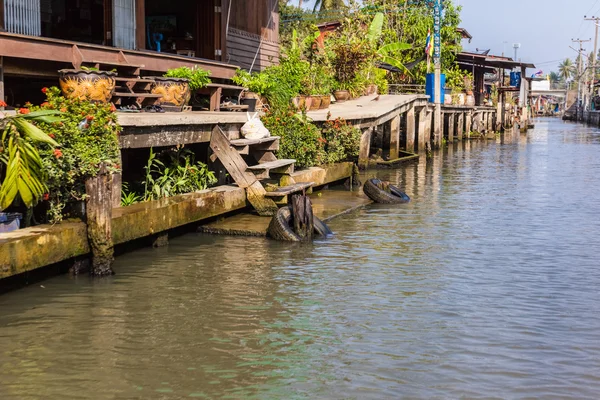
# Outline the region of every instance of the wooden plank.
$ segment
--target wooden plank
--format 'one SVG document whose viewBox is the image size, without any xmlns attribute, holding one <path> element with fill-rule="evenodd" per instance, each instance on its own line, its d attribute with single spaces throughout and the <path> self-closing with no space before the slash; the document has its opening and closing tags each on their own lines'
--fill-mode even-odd
<svg viewBox="0 0 600 400">
<path fill-rule="evenodd" d="M 281 159 L 276 161 L 268 162 L 247 167 L 247 169 L 251 171 L 274 170 L 283 168 L 293 166 L 296 160 L 292 159 Z"/>
<path fill-rule="evenodd" d="M 390 126 L 386 128 L 389 129 L 390 138 L 389 147 L 390 148 L 389 153 L 389 158 L 393 159 L 397 158 L 399 153 L 400 147 L 400 114 L 387 123 Z"/>
<path fill-rule="evenodd" d="M 260 215 L 273 215 L 277 210 L 277 206 L 274 201 L 265 197 L 266 191 L 254 174 L 246 171 L 247 165 L 243 159 L 230 144 L 228 139 L 217 124 L 212 132 L 210 147 L 214 153 L 219 159 L 230 175 L 238 185 L 246 190 L 248 200 Z"/>
<path fill-rule="evenodd" d="M 371 138 L 373 131 L 374 127 L 370 127 L 363 130 L 361 137 L 359 151 L 359 168 L 364 169 L 368 167 L 369 161 L 370 150 Z"/>
<path fill-rule="evenodd" d="M 210 111 L 220 111 L 220 102 L 222 90 L 219 86 L 215 88 L 210 88 Z"/>
<path fill-rule="evenodd" d="M 270 136 L 270 137 L 259 139 L 239 139 L 231 140 L 230 143 L 235 146 L 242 146 L 253 145 L 270 142 L 279 141 L 280 137 L 278 136 Z M 273 149 L 276 150 L 278 149 Z"/>
<path fill-rule="evenodd" d="M 281 187 L 273 191 L 268 191 L 266 195 L 268 197 L 282 197 L 291 194 L 299 192 L 313 186 L 315 182 L 304 182 L 302 183 L 297 183 L 292 185 Z"/>
</svg>

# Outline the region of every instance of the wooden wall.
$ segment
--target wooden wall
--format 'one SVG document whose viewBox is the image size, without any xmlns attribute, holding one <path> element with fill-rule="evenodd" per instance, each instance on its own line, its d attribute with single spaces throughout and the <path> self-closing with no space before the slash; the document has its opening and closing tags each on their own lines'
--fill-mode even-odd
<svg viewBox="0 0 600 400">
<path fill-rule="evenodd" d="M 245 69 L 249 69 L 255 59 L 253 71 L 264 69 L 268 65 L 279 63 L 279 27 L 278 0 L 231 0 L 231 7 L 229 18 L 229 29 L 227 33 L 226 49 L 227 53 L 226 62 L 235 64 Z"/>
</svg>

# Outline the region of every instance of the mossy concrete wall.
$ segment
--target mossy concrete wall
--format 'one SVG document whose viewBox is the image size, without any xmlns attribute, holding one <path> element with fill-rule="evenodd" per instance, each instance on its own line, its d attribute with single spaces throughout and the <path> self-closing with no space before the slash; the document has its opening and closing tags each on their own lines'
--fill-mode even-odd
<svg viewBox="0 0 600 400">
<path fill-rule="evenodd" d="M 205 191 L 172 197 L 113 209 L 112 230 L 114 244 L 121 244 L 191 223 L 246 208 L 248 204 L 245 191 L 237 186 L 220 186 Z M 0 234 L 0 279 L 5 278 L 89 253 L 90 249 L 88 244 L 86 226 L 84 222 L 64 222 L 56 225 L 41 225 L 36 227 L 23 229 L 8 233 Z M 317 187 L 350 177 L 352 173 L 352 163 L 340 163 L 320 168 L 316 167 L 294 172 L 293 177 L 296 182 L 314 182 Z"/>
</svg>

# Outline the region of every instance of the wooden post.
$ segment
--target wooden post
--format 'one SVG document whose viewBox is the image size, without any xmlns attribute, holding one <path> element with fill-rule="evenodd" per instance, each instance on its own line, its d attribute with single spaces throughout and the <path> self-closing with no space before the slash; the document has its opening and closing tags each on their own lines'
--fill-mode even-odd
<svg viewBox="0 0 600 400">
<path fill-rule="evenodd" d="M 4 101 L 5 99 L 4 83 L 3 64 L 3 58 L 4 57 L 0 56 L 0 101 Z M 0 0 L 0 7 L 2 7 L 2 0 Z M 1 22 L 0 23 L 3 23 L 3 19 Z"/>
<path fill-rule="evenodd" d="M 453 112 L 448 114 L 448 143 L 452 143 L 454 141 L 455 129 L 455 115 Z"/>
<path fill-rule="evenodd" d="M 466 138 L 470 138 L 472 127 L 473 114 L 471 110 L 465 114 L 465 132 Z"/>
<path fill-rule="evenodd" d="M 120 207 L 121 205 L 122 180 L 122 173 L 116 173 L 112 175 L 111 184 L 111 190 L 112 194 L 111 205 L 113 208 Z"/>
<path fill-rule="evenodd" d="M 390 120 L 388 129 L 390 134 L 390 142 L 389 159 L 392 160 L 398 159 L 399 155 L 400 145 L 400 115 L 397 116 Z"/>
<path fill-rule="evenodd" d="M 312 241 L 314 229 L 313 211 L 311 201 L 308 196 L 295 194 L 296 195 L 292 195 L 291 202 L 292 214 L 295 233 L 300 237 L 302 241 Z"/>
<path fill-rule="evenodd" d="M 359 163 L 358 161 L 359 168 L 364 169 L 368 167 L 369 161 L 370 150 L 371 138 L 373 131 L 373 127 L 369 127 L 363 131 L 360 142 L 359 157 Z"/>
<path fill-rule="evenodd" d="M 495 132 L 494 127 L 494 122 L 493 124 L 494 117 L 493 112 L 488 112 L 488 126 L 487 124 L 488 133 L 491 133 Z"/>
<path fill-rule="evenodd" d="M 112 178 L 105 163 L 101 163 L 99 172 L 96 177 L 88 179 L 85 184 L 87 197 L 87 234 L 91 249 L 93 258 L 92 262 L 91 275 L 98 276 L 112 275 L 113 271 L 111 267 L 114 260 L 114 251 L 112 237 Z"/>
<path fill-rule="evenodd" d="M 456 136 L 459 141 L 463 140 L 464 130 L 464 112 L 460 112 L 457 116 L 457 123 Z"/>
<path fill-rule="evenodd" d="M 416 115 L 414 105 L 408 110 L 406 117 L 407 134 L 406 147 L 406 151 L 414 153 L 415 149 Z"/>
<path fill-rule="evenodd" d="M 136 0 L 135 8 L 136 26 L 136 47 L 139 51 L 146 48 L 146 27 L 145 23 L 146 19 L 145 6 L 145 0 Z"/>
</svg>

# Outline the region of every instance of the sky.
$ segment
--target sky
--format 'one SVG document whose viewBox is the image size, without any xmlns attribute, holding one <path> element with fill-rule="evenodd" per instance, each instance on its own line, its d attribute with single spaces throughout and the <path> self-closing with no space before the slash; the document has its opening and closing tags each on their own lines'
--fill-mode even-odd
<svg viewBox="0 0 600 400">
<path fill-rule="evenodd" d="M 520 43 L 521 47 L 518 51 L 518 58 L 526 62 L 532 62 L 546 74 L 557 69 L 559 62 L 567 57 L 574 60 L 578 53 L 569 47 L 578 48 L 578 44 L 570 42 L 574 39 L 593 39 L 595 27 L 593 21 L 584 21 L 584 16 L 600 16 L 600 0 L 452 0 L 463 8 L 461 13 L 462 25 L 473 37 L 471 43 L 463 41 L 464 50 L 491 49 L 490 54 L 501 55 L 504 49 L 507 56 L 514 57 L 513 43 Z M 582 44 L 588 53 L 593 51 L 593 41 Z M 303 1 L 307 8 L 312 8 L 314 0 Z"/>
</svg>

